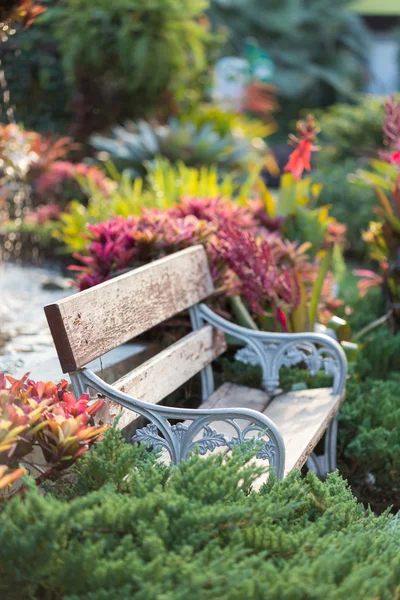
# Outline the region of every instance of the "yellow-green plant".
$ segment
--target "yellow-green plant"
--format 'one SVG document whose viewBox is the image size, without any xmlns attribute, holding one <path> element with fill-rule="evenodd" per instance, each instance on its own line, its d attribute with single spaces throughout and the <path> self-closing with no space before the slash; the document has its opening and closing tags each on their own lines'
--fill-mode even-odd
<svg viewBox="0 0 400 600">
<path fill-rule="evenodd" d="M 394 331 L 400 330 L 400 312 L 398 307 L 400 300 L 400 170 L 398 165 L 388 163 L 383 160 L 373 160 L 370 164 L 371 170 L 361 170 L 357 172 L 357 179 L 373 188 L 377 196 L 378 204 L 374 211 L 379 220 L 370 222 L 368 230 L 363 233 L 363 239 L 368 245 L 370 258 L 378 263 L 380 275 L 368 270 L 359 270 L 354 273 L 362 278 L 358 284 L 361 295 L 365 295 L 369 288 L 382 286 L 386 297 L 388 311 L 387 316 Z"/>
<path fill-rule="evenodd" d="M 127 217 L 131 215 L 139 215 L 143 209 L 155 208 L 164 210 L 179 202 L 184 196 L 192 196 L 208 198 L 221 197 L 236 197 L 242 204 L 247 199 L 259 173 L 260 166 L 255 166 L 250 172 L 246 180 L 241 185 L 229 175 L 221 176 L 215 166 L 198 169 L 186 166 L 181 162 L 174 165 L 162 158 L 158 158 L 148 166 L 148 175 L 146 181 L 138 177 L 133 182 L 127 172 L 119 174 L 112 164 L 108 164 L 109 172 L 115 180 L 115 188 L 109 198 L 105 198 L 104 193 L 92 179 L 79 177 L 79 182 L 89 199 L 87 207 L 77 201 L 70 202 L 67 212 L 61 214 L 61 226 L 57 228 L 54 235 L 63 243 L 69 252 L 80 252 L 87 244 L 85 237 L 87 225 L 104 221 L 116 216 Z"/>
<path fill-rule="evenodd" d="M 243 113 L 224 110 L 215 104 L 204 103 L 197 106 L 179 119 L 184 122 L 191 122 L 200 127 L 204 125 L 212 125 L 213 129 L 223 136 L 235 132 L 240 136 L 245 136 L 251 139 L 264 139 L 277 131 L 277 124 L 271 116 L 267 122 L 256 118 L 250 117 Z M 272 109 L 276 109 L 276 105 L 272 103 Z"/>
</svg>

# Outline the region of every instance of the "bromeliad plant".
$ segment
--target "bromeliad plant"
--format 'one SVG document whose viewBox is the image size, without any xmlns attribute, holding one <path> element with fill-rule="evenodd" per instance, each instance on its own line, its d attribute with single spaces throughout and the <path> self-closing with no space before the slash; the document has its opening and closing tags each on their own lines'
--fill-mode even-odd
<svg viewBox="0 0 400 600">
<path fill-rule="evenodd" d="M 141 216 L 143 209 L 169 210 L 177 205 L 182 205 L 179 214 L 192 214 L 199 215 L 193 205 L 193 214 L 185 206 L 185 198 L 190 198 L 192 204 L 198 199 L 201 206 L 211 204 L 215 206 L 219 204 L 222 211 L 226 209 L 226 199 L 235 198 L 245 208 L 247 199 L 260 170 L 256 167 L 251 170 L 247 179 L 240 184 L 228 174 L 222 175 L 215 166 L 196 168 L 186 166 L 182 161 L 172 165 L 167 159 L 157 157 L 153 163 L 147 165 L 147 179 L 135 178 L 133 182 L 127 172 L 119 174 L 111 162 L 106 164 L 112 179 L 104 179 L 107 189 L 99 186 L 95 178 L 84 175 L 77 175 L 79 185 L 89 199 L 86 205 L 74 200 L 69 204 L 67 209 L 61 216 L 61 227 L 54 232 L 56 236 L 69 252 L 82 252 L 87 244 L 87 225 L 99 223 L 117 217 Z M 234 204 L 229 201 L 230 210 L 234 209 Z"/>
<path fill-rule="evenodd" d="M 33 467 L 42 474 L 37 480 L 39 484 L 46 479 L 53 478 L 62 470 L 68 467 L 97 440 L 101 439 L 101 434 L 108 428 L 91 425 L 90 420 L 104 404 L 100 399 L 90 404 L 88 395 L 82 395 L 78 400 L 68 390 L 68 383 L 64 380 L 58 384 L 37 382 L 28 379 L 28 375 L 18 380 L 0 373 L 0 489 L 12 483 L 25 472 L 24 466 Z M 43 464 L 37 464 L 34 458 L 28 459 L 35 448 L 39 448 L 43 456 Z"/>
<path fill-rule="evenodd" d="M 310 328 L 309 307 L 315 305 L 315 317 L 333 308 L 334 303 L 330 298 L 330 287 L 319 279 L 319 271 L 307 253 L 311 245 L 285 241 L 278 232 L 272 233 L 262 226 L 250 208 L 223 198 L 200 198 L 186 197 L 178 204 L 165 211 L 155 209 L 143 211 L 141 215 L 115 219 L 89 227 L 89 241 L 84 254 L 74 255 L 83 265 L 70 267 L 79 272 L 78 284 L 81 289 L 85 289 L 130 269 L 193 244 L 203 243 L 207 250 L 218 295 L 218 308 L 227 315 L 231 314 L 242 324 L 254 328 L 290 331 L 302 331 Z"/>
<path fill-rule="evenodd" d="M 369 229 L 362 235 L 369 247 L 370 257 L 379 264 L 379 274 L 366 270 L 361 270 L 354 272 L 363 278 L 359 284 L 360 293 L 364 294 L 371 287 L 383 286 L 387 306 L 389 323 L 395 332 L 400 331 L 400 102 L 393 97 L 385 102 L 385 117 L 383 129 L 385 150 L 381 152 L 380 160 L 371 160 L 371 170 L 364 170 L 357 173 L 358 180 L 371 186 L 375 191 L 379 204 L 374 211 L 379 220 L 370 223 Z"/>
<path fill-rule="evenodd" d="M 44 136 L 36 132 L 27 130 L 13 123 L 8 125 L 0 125 L 0 224 L 3 230 L 11 233 L 32 231 L 42 239 L 51 239 L 51 231 L 59 220 L 62 212 L 71 200 L 75 199 L 79 203 L 87 203 L 86 186 L 80 185 L 80 179 L 91 182 L 100 190 L 105 202 L 116 185 L 95 166 L 89 166 L 83 163 L 73 163 L 64 159 L 69 152 L 76 149 L 76 145 L 67 137 L 56 139 L 48 135 Z"/>
</svg>

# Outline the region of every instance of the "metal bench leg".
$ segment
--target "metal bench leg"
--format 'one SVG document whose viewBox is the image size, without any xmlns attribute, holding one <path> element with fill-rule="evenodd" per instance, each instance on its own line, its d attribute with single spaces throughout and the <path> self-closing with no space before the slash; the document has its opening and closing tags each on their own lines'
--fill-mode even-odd
<svg viewBox="0 0 400 600">
<path fill-rule="evenodd" d="M 314 453 L 311 454 L 307 461 L 307 467 L 321 478 L 325 478 L 328 474 L 336 469 L 336 454 L 337 432 L 338 425 L 337 416 L 335 416 L 325 433 L 324 440 L 324 452 L 321 456 Z"/>
</svg>

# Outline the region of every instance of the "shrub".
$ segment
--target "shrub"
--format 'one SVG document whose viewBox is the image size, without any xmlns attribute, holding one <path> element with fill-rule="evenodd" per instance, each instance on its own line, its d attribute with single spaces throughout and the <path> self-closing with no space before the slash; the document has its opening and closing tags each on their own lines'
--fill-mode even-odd
<svg viewBox="0 0 400 600">
<path fill-rule="evenodd" d="M 366 231 L 373 214 L 373 210 L 376 204 L 375 195 L 369 188 L 358 185 L 349 180 L 349 176 L 355 172 L 358 167 L 358 161 L 352 157 L 337 163 L 331 163 L 325 167 L 315 169 L 312 175 L 313 181 L 322 186 L 318 201 L 318 206 L 329 205 L 331 214 L 340 222 L 347 225 L 347 252 L 362 257 L 366 252 L 366 245 L 362 238 L 362 231 Z"/>
<path fill-rule="evenodd" d="M 399 380 L 367 379 L 361 383 L 354 381 L 348 382 L 346 400 L 339 414 L 339 447 L 341 456 L 345 463 L 344 474 L 350 478 L 357 495 L 365 501 L 373 503 L 378 511 L 384 510 L 388 505 L 393 504 L 396 511 L 400 509 L 400 493 L 397 485 L 400 475 L 400 429 Z M 377 376 L 372 371 L 371 376 Z"/>
<path fill-rule="evenodd" d="M 385 380 L 389 377 L 391 373 L 396 373 L 400 372 L 400 334 L 389 336 L 387 331 L 383 327 L 381 330 L 369 335 L 366 340 L 362 339 L 364 344 L 361 352 L 357 360 L 356 368 L 356 372 L 361 379 L 369 377 Z"/>
<path fill-rule="evenodd" d="M 202 91 L 207 79 L 204 75 L 220 43 L 220 36 L 210 32 L 204 12 L 208 5 L 207 0 L 195 0 L 189 4 L 182 0 L 159 0 L 155 2 L 143 2 L 132 0 L 89 2 L 85 0 L 56 1 L 46 14 L 46 20 L 51 26 L 57 40 L 67 81 L 75 85 L 75 117 L 78 126 L 77 133 L 79 138 L 119 121 L 122 116 L 134 118 L 159 110 L 168 115 L 176 110 L 176 100 L 184 99 L 190 103 L 195 102 Z"/>
<path fill-rule="evenodd" d="M 382 125 L 384 114 L 384 98 L 364 95 L 359 95 L 355 104 L 335 104 L 321 111 L 316 111 L 322 132 L 323 145 L 317 161 L 317 166 L 326 167 L 331 167 L 333 162 L 338 164 L 351 158 L 358 158 L 368 156 L 376 156 L 379 149 L 383 147 Z"/>
<path fill-rule="evenodd" d="M 220 455 L 203 460 L 196 456 L 169 472 L 164 467 L 142 462 L 137 450 L 121 445 L 113 432 L 86 457 L 82 459 L 75 489 L 69 488 L 69 501 L 49 495 L 42 497 L 33 489 L 23 499 L 14 499 L 7 503 L 0 514 L 0 590 L 9 600 L 29 597 L 53 599 L 98 600 L 117 596 L 124 599 L 171 599 L 219 598 L 223 600 L 267 598 L 281 600 L 299 598 L 364 600 L 375 597 L 390 600 L 399 584 L 398 521 L 387 515 L 377 518 L 357 504 L 343 480 L 335 473 L 324 484 L 310 474 L 304 481 L 295 473 L 281 483 L 272 478 L 261 493 L 249 492 L 258 468 L 248 464 L 249 455 L 239 451 L 230 459 Z"/>
</svg>

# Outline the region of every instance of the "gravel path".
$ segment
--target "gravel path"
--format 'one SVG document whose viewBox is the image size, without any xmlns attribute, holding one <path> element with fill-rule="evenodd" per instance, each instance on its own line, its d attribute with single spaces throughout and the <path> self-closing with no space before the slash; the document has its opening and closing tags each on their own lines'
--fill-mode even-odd
<svg viewBox="0 0 400 600">
<path fill-rule="evenodd" d="M 43 310 L 43 306 L 74 292 L 69 281 L 61 277 L 59 272 L 38 267 L 22 266 L 3 262 L 0 266 L 0 372 L 4 371 L 11 374 L 24 368 L 28 371 L 33 364 L 52 358 L 55 353 L 54 348 Z"/>
</svg>

